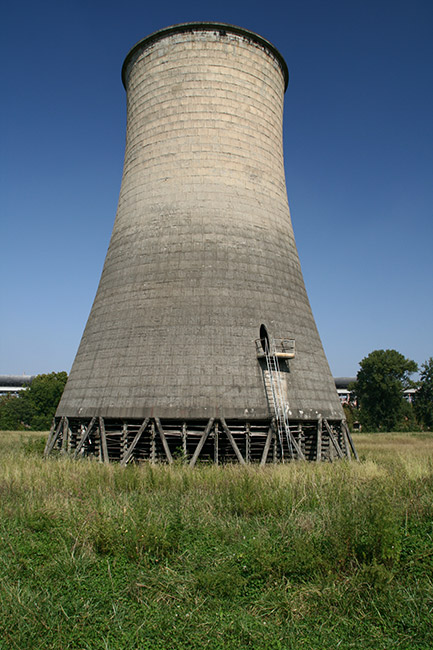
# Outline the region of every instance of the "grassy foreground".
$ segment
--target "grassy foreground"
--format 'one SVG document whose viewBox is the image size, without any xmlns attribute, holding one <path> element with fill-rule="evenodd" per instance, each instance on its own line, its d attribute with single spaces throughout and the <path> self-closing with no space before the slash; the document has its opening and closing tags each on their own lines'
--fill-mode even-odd
<svg viewBox="0 0 433 650">
<path fill-rule="evenodd" d="M 64 650 L 261 649 L 429 649 L 433 648 L 433 434 L 375 434 L 354 436 L 362 463 L 321 464 L 295 463 L 280 467 L 197 467 L 193 472 L 179 465 L 171 467 L 133 467 L 105 466 L 86 460 L 75 462 L 62 458 L 43 461 L 39 455 L 42 441 L 38 434 L 0 433 L 0 649 Z"/>
</svg>

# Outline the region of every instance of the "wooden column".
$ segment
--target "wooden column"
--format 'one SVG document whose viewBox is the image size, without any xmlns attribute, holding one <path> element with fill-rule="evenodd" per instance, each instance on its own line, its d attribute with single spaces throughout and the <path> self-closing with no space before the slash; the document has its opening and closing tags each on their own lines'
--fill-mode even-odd
<svg viewBox="0 0 433 650">
<path fill-rule="evenodd" d="M 128 427 L 126 422 L 124 422 L 122 428 L 121 441 L 120 460 L 123 458 L 126 452 L 127 448 Z"/>
<path fill-rule="evenodd" d="M 150 451 L 150 462 L 155 465 L 156 459 L 156 453 L 155 432 L 155 425 L 153 421 L 151 424 L 151 430 Z"/>
<path fill-rule="evenodd" d="M 109 457 L 107 443 L 106 433 L 105 429 L 105 425 L 103 417 L 99 417 L 99 424 L 100 436 L 102 456 L 102 460 L 105 464 L 109 462 Z"/>
<path fill-rule="evenodd" d="M 246 455 L 245 453 L 246 458 L 246 462 L 249 464 L 251 461 L 251 437 L 250 424 L 248 421 L 246 424 L 246 441 L 245 439 L 246 447 Z"/>
<path fill-rule="evenodd" d="M 319 417 L 317 423 L 317 434 L 316 455 L 316 461 L 319 462 L 322 460 L 322 419 L 323 418 Z"/>
<path fill-rule="evenodd" d="M 217 466 L 219 463 L 219 431 L 218 422 L 215 422 L 214 431 L 214 462 Z"/>
<path fill-rule="evenodd" d="M 62 441 L 61 450 L 63 454 L 66 454 L 68 450 L 69 437 L 70 433 L 69 422 L 67 417 L 64 418 Z"/>
<path fill-rule="evenodd" d="M 183 422 L 182 426 L 182 430 L 181 434 L 182 438 L 182 446 L 184 461 L 186 461 L 187 457 L 187 427 L 186 422 Z"/>
<path fill-rule="evenodd" d="M 173 460 L 168 444 L 168 443 L 159 418 L 155 418 L 155 422 L 161 439 L 166 456 L 169 464 L 172 464 Z"/>
</svg>

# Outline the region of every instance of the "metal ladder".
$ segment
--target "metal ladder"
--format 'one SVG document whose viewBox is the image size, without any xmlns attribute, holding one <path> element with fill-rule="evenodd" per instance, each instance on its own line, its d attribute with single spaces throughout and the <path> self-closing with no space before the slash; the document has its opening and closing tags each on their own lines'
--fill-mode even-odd
<svg viewBox="0 0 433 650">
<path fill-rule="evenodd" d="M 284 460 L 284 455 L 283 440 L 286 439 L 288 449 L 292 460 L 297 455 L 298 458 L 305 459 L 305 456 L 294 438 L 290 430 L 288 417 L 289 405 L 285 399 L 281 381 L 279 363 L 274 339 L 270 339 L 265 341 L 264 350 L 269 379 L 269 385 L 272 404 L 274 409 L 277 432 L 281 453 L 281 459 Z"/>
</svg>

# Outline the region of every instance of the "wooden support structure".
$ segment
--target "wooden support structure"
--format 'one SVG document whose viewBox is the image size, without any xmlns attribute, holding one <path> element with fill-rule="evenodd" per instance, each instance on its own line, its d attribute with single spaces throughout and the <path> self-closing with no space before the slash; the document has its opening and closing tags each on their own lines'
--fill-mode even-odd
<svg viewBox="0 0 433 650">
<path fill-rule="evenodd" d="M 359 461 L 359 457 L 358 455 L 352 439 L 351 434 L 347 425 L 347 423 L 345 420 L 342 422 L 342 426 L 345 432 L 351 449 L 356 461 Z"/>
<path fill-rule="evenodd" d="M 70 433 L 69 422 L 67 417 L 64 417 L 62 439 L 61 450 L 63 454 L 66 454 L 68 450 L 68 446 Z"/>
<path fill-rule="evenodd" d="M 150 452 L 150 461 L 153 465 L 156 461 L 156 451 L 155 430 L 155 424 L 153 421 L 151 424 L 151 431 Z"/>
<path fill-rule="evenodd" d="M 80 440 L 75 450 L 74 457 L 76 458 L 80 452 L 84 445 L 96 421 L 96 417 L 93 417 L 87 427 L 83 432 Z"/>
<path fill-rule="evenodd" d="M 273 419 L 271 426 L 273 431 L 272 446 L 272 461 L 275 465 L 279 460 L 278 456 L 278 452 L 280 448 L 280 445 L 278 439 L 277 429 L 275 424 L 275 420 Z"/>
<path fill-rule="evenodd" d="M 268 430 L 268 432 L 263 452 L 260 463 L 261 466 L 264 466 L 266 463 L 270 447 L 271 447 L 271 443 L 273 439 L 273 429 L 271 425 Z"/>
<path fill-rule="evenodd" d="M 282 449 L 278 439 L 277 424 L 274 419 L 241 421 L 231 420 L 229 426 L 224 417 L 212 418 L 206 421 L 181 421 L 165 420 L 152 416 L 140 420 L 114 419 L 99 416 L 91 418 L 69 418 L 64 416 L 55 419 L 48 438 L 44 453 L 46 458 L 55 448 L 75 456 L 84 455 L 96 457 L 102 462 L 118 461 L 124 467 L 131 461 L 156 463 L 162 462 L 172 463 L 175 456 L 180 451 L 183 461 L 193 468 L 200 459 L 217 464 L 236 461 L 241 464 L 279 462 L 285 457 L 289 460 L 292 452 L 292 459 L 306 459 L 317 462 L 342 458 L 358 457 L 346 423 L 339 420 L 328 420 L 320 417 L 316 420 L 291 420 L 285 431 Z"/>
<path fill-rule="evenodd" d="M 44 451 L 44 457 L 46 457 L 50 454 L 53 449 L 62 428 L 64 418 L 62 417 L 59 421 L 56 428 L 54 419 L 51 427 L 47 442 Z"/>
<path fill-rule="evenodd" d="M 164 430 L 163 430 L 160 419 L 155 417 L 155 421 L 157 429 L 161 439 L 166 456 L 169 464 L 172 464 L 173 460 L 167 441 Z"/>
<path fill-rule="evenodd" d="M 345 427 L 344 426 L 342 422 L 341 427 L 341 435 L 343 440 L 345 457 L 350 461 L 351 459 L 351 452 Z"/>
<path fill-rule="evenodd" d="M 210 418 L 201 437 L 199 441 L 192 457 L 188 466 L 192 468 L 194 467 L 206 441 L 215 418 Z"/>
<path fill-rule="evenodd" d="M 250 424 L 247 422 L 245 426 L 246 431 L 245 434 L 246 438 L 245 439 L 245 459 L 248 464 L 251 462 L 251 435 Z"/>
<path fill-rule="evenodd" d="M 238 460 L 241 464 L 242 465 L 246 465 L 245 460 L 242 455 L 235 441 L 231 432 L 228 427 L 224 418 L 220 418 L 221 424 L 230 442 Z"/>
<path fill-rule="evenodd" d="M 337 453 L 337 455 L 340 459 L 344 459 L 344 455 L 339 444 L 338 443 L 335 437 L 329 424 L 326 419 L 323 419 L 323 423 L 324 423 L 328 434 L 331 441 Z"/>
<path fill-rule="evenodd" d="M 127 448 L 121 461 L 120 462 L 121 465 L 125 466 L 132 456 L 133 452 L 139 441 L 149 422 L 150 418 L 146 418 L 141 425 L 129 447 Z"/>
<path fill-rule="evenodd" d="M 187 429 L 186 422 L 183 422 L 182 427 L 182 449 L 184 460 L 186 460 L 187 456 Z"/>
<path fill-rule="evenodd" d="M 120 456 L 121 462 L 124 457 L 126 453 L 127 449 L 128 437 L 128 426 L 126 422 L 123 422 L 122 428 L 121 441 Z"/>
<path fill-rule="evenodd" d="M 99 417 L 99 426 L 101 446 L 102 457 L 102 461 L 105 463 L 109 463 L 109 458 L 106 435 L 104 419 L 101 417 Z"/>
<path fill-rule="evenodd" d="M 317 423 L 317 437 L 316 456 L 316 460 L 317 462 L 321 462 L 322 458 L 322 419 L 323 418 L 319 417 Z"/>
<path fill-rule="evenodd" d="M 305 460 L 305 457 L 301 449 L 290 430 L 289 431 L 288 429 L 287 434 L 290 440 L 291 445 L 293 446 L 298 456 L 299 461 L 300 460 Z M 293 452 L 292 454 L 292 459 L 293 457 Z"/>
<path fill-rule="evenodd" d="M 214 460 L 215 464 L 219 465 L 219 431 L 218 422 L 215 422 L 214 429 Z"/>
</svg>

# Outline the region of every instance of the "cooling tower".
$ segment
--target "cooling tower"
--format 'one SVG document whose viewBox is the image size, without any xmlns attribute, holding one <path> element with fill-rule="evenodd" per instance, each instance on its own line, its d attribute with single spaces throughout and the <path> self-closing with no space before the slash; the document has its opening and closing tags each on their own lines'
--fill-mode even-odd
<svg viewBox="0 0 433 650">
<path fill-rule="evenodd" d="M 171 462 L 176 455 L 193 466 L 198 461 L 273 462 L 295 458 L 318 460 L 356 456 L 306 293 L 291 224 L 285 182 L 282 142 L 283 99 L 289 76 L 284 59 L 272 44 L 246 29 L 219 23 L 190 23 L 165 28 L 138 42 L 126 57 L 121 74 L 127 94 L 127 127 L 125 160 L 117 214 L 98 290 L 47 444 L 46 454 L 57 448 L 75 455 L 96 455 L 102 460 Z"/>
</svg>

